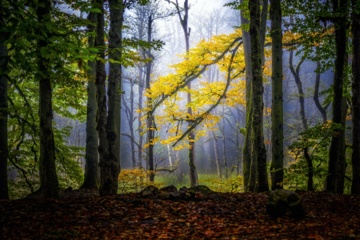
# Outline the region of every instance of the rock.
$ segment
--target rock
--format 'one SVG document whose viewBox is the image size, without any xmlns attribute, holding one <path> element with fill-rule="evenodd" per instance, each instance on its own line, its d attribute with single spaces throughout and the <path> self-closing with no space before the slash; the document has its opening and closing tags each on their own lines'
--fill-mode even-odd
<svg viewBox="0 0 360 240">
<path fill-rule="evenodd" d="M 177 188 L 173 185 L 168 185 L 170 186 L 166 186 L 160 189 L 160 191 L 167 192 L 173 192 L 177 191 Z"/>
<path fill-rule="evenodd" d="M 187 191 L 200 193 L 205 194 L 209 194 L 214 192 L 211 189 L 204 185 L 198 185 L 193 187 L 192 187 L 188 189 L 189 190 Z"/>
<path fill-rule="evenodd" d="M 146 197 L 157 197 L 160 191 L 157 187 L 153 186 L 150 186 L 152 185 L 146 187 L 140 192 L 141 194 L 141 196 Z"/>
<path fill-rule="evenodd" d="M 282 189 L 278 189 L 273 191 L 269 192 L 268 196 L 268 200 L 266 206 L 266 211 L 270 216 L 275 218 L 280 217 L 287 215 L 292 217 L 299 218 L 303 217 L 305 212 L 302 200 L 300 196 L 295 192 L 288 190 Z"/>
</svg>

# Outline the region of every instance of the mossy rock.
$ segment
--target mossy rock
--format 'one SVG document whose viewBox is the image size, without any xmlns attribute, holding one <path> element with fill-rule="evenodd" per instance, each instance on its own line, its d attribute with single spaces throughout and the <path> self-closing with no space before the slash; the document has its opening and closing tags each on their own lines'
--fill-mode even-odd
<svg viewBox="0 0 360 240">
<path fill-rule="evenodd" d="M 287 215 L 292 217 L 299 218 L 303 217 L 305 213 L 304 204 L 303 206 L 302 198 L 295 192 L 288 190 L 282 189 L 278 189 L 268 193 L 268 200 L 266 206 L 266 211 L 270 216 L 275 218 L 280 217 Z"/>
<path fill-rule="evenodd" d="M 188 191 L 197 193 L 208 194 L 215 192 L 213 191 L 208 187 L 204 185 L 198 185 L 193 187 L 192 187 L 188 189 Z"/>
</svg>

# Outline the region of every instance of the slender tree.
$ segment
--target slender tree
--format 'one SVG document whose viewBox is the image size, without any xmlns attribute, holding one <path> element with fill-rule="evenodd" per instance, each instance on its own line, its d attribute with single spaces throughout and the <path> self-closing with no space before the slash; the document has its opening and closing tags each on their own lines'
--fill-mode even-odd
<svg viewBox="0 0 360 240">
<path fill-rule="evenodd" d="M 332 0 L 333 8 L 333 14 L 337 17 L 333 19 L 335 30 L 335 34 L 336 56 L 334 70 L 334 76 L 333 89 L 334 93 L 333 102 L 333 119 L 332 117 L 333 124 L 337 124 L 334 131 L 330 146 L 329 155 L 328 175 L 326 181 L 326 190 L 332 192 L 342 193 L 344 189 L 344 184 L 346 164 L 345 153 L 345 129 L 346 107 L 346 101 L 343 95 L 345 78 L 346 74 L 345 71 L 347 40 L 347 17 L 348 1 L 346 0 L 338 1 L 340 0 Z"/>
<path fill-rule="evenodd" d="M 46 49 L 51 49 L 51 44 L 48 36 L 51 35 L 50 28 L 45 26 L 52 22 L 51 17 L 51 1 L 47 0 L 40 0 L 36 7 L 36 15 L 39 22 L 38 29 L 38 36 L 37 47 L 38 51 L 37 68 L 37 78 L 39 82 L 40 120 L 40 187 L 39 192 L 45 197 L 50 197 L 54 198 L 58 197 L 58 183 L 55 164 L 55 146 L 53 128 L 52 89 L 51 77 L 52 75 L 52 69 L 48 62 L 49 56 L 46 55 Z"/>
<path fill-rule="evenodd" d="M 8 178 L 7 173 L 8 169 L 7 165 L 8 157 L 8 126 L 7 122 L 8 114 L 8 81 L 7 77 L 8 55 L 8 51 L 6 43 L 7 35 L 9 34 L 3 33 L 0 37 L 0 199 L 9 199 L 8 188 Z M 5 20 L 2 14 L 0 16 L 0 28 L 5 30 Z M 0 2 L 0 7 L 3 8 L 2 4 Z"/>
<path fill-rule="evenodd" d="M 94 45 L 98 50 L 98 54 L 96 62 L 96 74 L 95 79 L 97 99 L 97 128 L 99 139 L 98 151 L 99 153 L 100 179 L 100 195 L 108 195 L 111 191 L 113 185 L 111 181 L 111 177 L 110 180 L 107 175 L 109 167 L 112 167 L 107 164 L 108 158 L 108 144 L 106 126 L 107 118 L 107 114 L 106 83 L 106 76 L 104 60 L 105 59 L 104 24 L 104 16 L 103 1 L 99 0 L 95 0 L 95 6 L 101 11 L 96 14 L 96 18 L 95 41 Z"/>
<path fill-rule="evenodd" d="M 283 178 L 284 174 L 283 169 L 283 157 L 284 159 L 283 150 L 283 100 L 282 77 L 283 79 L 282 70 L 282 31 L 281 24 L 282 20 L 281 7 L 280 0 L 270 0 L 271 33 L 272 43 L 272 113 L 271 117 L 272 121 L 272 137 L 271 135 L 272 143 L 272 157 L 271 168 L 272 184 L 271 186 L 272 190 L 282 188 Z"/>
<path fill-rule="evenodd" d="M 256 191 L 261 192 L 269 190 L 266 163 L 266 151 L 264 142 L 263 125 L 263 98 L 262 69 L 262 54 L 260 38 L 260 4 L 259 0 L 252 1 L 249 1 L 248 5 L 250 14 L 250 29 L 249 31 L 251 40 L 251 55 L 252 77 L 252 97 L 253 105 L 252 120 L 252 136 L 251 143 L 252 141 L 253 160 L 257 166 Z"/>
<path fill-rule="evenodd" d="M 353 124 L 353 147 L 352 160 L 353 178 L 351 190 L 351 194 L 360 194 L 360 123 L 360 61 L 360 1 L 356 0 L 352 0 L 352 25 L 353 47 L 353 52 L 352 71 L 353 75 L 352 92 L 352 96 L 353 118 L 352 117 Z"/>
<path fill-rule="evenodd" d="M 250 175 L 256 175 L 250 173 L 252 160 L 251 139 L 251 127 L 252 103 L 252 76 L 251 59 L 251 55 L 250 36 L 249 32 L 243 26 L 242 30 L 243 42 L 245 63 L 246 71 L 245 69 L 246 77 L 246 122 L 245 127 L 246 131 L 244 132 L 245 136 L 243 151 L 243 165 L 244 187 L 246 192 L 250 190 L 255 189 L 255 178 L 252 178 L 253 181 L 250 181 Z M 245 25 L 249 24 L 249 20 L 244 17 L 244 10 L 240 10 L 241 18 L 241 25 Z M 241 5 L 245 0 L 240 0 Z M 251 169 L 255 171 L 255 168 Z"/>
<path fill-rule="evenodd" d="M 98 133 L 96 129 L 96 114 L 97 110 L 95 78 L 96 74 L 96 61 L 89 61 L 88 80 L 87 93 L 88 91 L 87 112 L 86 130 L 86 134 L 85 171 L 84 181 L 81 188 L 93 189 L 97 189 L 99 184 L 99 160 L 97 148 L 98 144 Z M 93 32 L 95 30 L 95 26 L 97 22 L 97 14 L 93 12 L 89 12 L 88 19 L 91 23 L 88 27 L 89 32 Z M 90 34 L 88 41 L 89 47 L 94 47 L 95 42 L 95 38 Z"/>
</svg>

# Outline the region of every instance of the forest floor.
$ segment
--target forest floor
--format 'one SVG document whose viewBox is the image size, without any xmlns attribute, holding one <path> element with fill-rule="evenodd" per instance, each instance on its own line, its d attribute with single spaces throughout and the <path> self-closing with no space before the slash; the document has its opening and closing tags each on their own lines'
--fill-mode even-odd
<svg viewBox="0 0 360 240">
<path fill-rule="evenodd" d="M 127 194 L 108 197 L 88 196 L 81 196 L 56 199 L 25 199 L 6 201 L 0 201 L 0 239 L 318 239 L 360 239 L 360 196 L 341 195 L 320 192 L 310 193 L 301 193 L 306 210 L 306 216 L 300 219 L 285 217 L 274 219 L 268 216 L 265 207 L 268 196 L 264 193 L 217 193 L 210 196 L 198 195 L 194 200 L 163 200 L 148 198 L 143 198 L 138 194 Z"/>
</svg>

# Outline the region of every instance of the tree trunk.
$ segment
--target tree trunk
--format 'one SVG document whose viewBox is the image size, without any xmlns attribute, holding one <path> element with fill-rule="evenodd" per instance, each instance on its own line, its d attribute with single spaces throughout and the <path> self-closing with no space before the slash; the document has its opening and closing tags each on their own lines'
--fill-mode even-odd
<svg viewBox="0 0 360 240">
<path fill-rule="evenodd" d="M 215 161 L 216 166 L 217 174 L 220 179 L 222 179 L 221 165 L 219 159 L 219 154 L 218 150 L 219 148 L 217 138 L 214 132 L 215 131 L 211 131 L 212 133 L 213 138 L 212 136 L 212 138 L 214 147 Z"/>
<path fill-rule="evenodd" d="M 99 139 L 99 144 L 98 149 L 99 155 L 100 177 L 100 195 L 107 195 L 110 190 L 111 186 L 106 186 L 106 184 L 111 184 L 111 179 L 108 183 L 107 173 L 108 174 L 107 170 L 110 166 L 107 166 L 108 156 L 107 131 L 106 133 L 107 111 L 106 88 L 106 75 L 104 62 L 105 56 L 104 50 L 105 46 L 104 37 L 104 16 L 103 1 L 99 0 L 96 0 L 97 8 L 101 9 L 101 13 L 97 13 L 97 20 L 96 31 L 95 46 L 98 50 L 98 58 L 96 62 L 96 79 L 95 81 L 97 89 L 97 128 Z"/>
<path fill-rule="evenodd" d="M 149 177 L 151 182 L 154 182 L 155 176 L 155 172 L 154 151 L 154 140 L 155 134 L 154 117 L 150 112 L 147 117 L 147 131 L 148 157 L 147 155 L 150 173 Z M 146 74 L 145 78 L 146 78 L 145 82 L 147 91 L 148 90 L 150 90 L 150 86 L 152 69 L 152 63 L 153 57 L 149 48 L 146 52 L 148 58 L 152 59 L 151 61 L 146 63 Z M 152 25 L 153 21 L 151 13 L 148 18 L 147 29 L 147 41 L 150 43 L 152 40 Z M 148 110 L 153 108 L 152 103 L 152 99 L 148 96 L 147 102 L 147 106 Z"/>
<path fill-rule="evenodd" d="M 282 76 L 282 30 L 281 26 L 282 18 L 280 0 L 270 0 L 271 33 L 272 43 L 272 113 L 271 117 L 272 125 L 272 133 L 271 137 L 272 147 L 272 157 L 271 168 L 272 190 L 283 188 L 283 179 L 284 175 L 283 166 L 283 161 L 284 157 L 283 150 L 283 103 Z"/>
<path fill-rule="evenodd" d="M 245 62 L 246 84 L 246 120 L 245 127 L 246 131 L 245 132 L 245 139 L 243 149 L 243 168 L 244 190 L 247 191 L 255 191 L 255 181 L 251 181 L 250 177 L 251 165 L 252 161 L 251 138 L 251 132 L 252 134 L 251 126 L 252 104 L 252 77 L 251 58 L 251 54 L 250 37 L 249 32 L 242 28 L 242 32 L 244 52 Z M 250 22 L 246 19 L 245 19 L 242 12 L 240 12 L 241 18 L 241 25 L 247 24 Z M 243 0 L 240 0 L 240 3 L 243 3 Z"/>
<path fill-rule="evenodd" d="M 124 8 L 123 3 L 116 0 L 109 0 L 110 18 L 109 43 L 109 59 L 116 61 L 114 62 L 110 61 L 109 66 L 108 89 L 107 88 L 108 98 L 108 113 L 106 127 L 106 133 L 108 148 L 108 155 L 101 165 L 101 173 L 100 194 L 101 196 L 117 194 L 118 188 L 118 176 L 120 172 L 120 128 L 121 114 L 120 116 L 121 108 L 121 95 L 122 67 L 119 63 L 122 58 L 122 32 Z"/>
<path fill-rule="evenodd" d="M 47 37 L 41 37 L 38 41 L 37 46 L 39 55 L 38 56 L 38 69 L 39 91 L 39 96 L 40 108 L 39 110 L 40 116 L 40 187 L 39 192 L 45 197 L 54 198 L 58 198 L 58 182 L 55 163 L 55 146 L 53 130 L 53 126 L 52 91 L 51 80 L 50 78 L 52 69 L 49 65 L 49 59 L 40 50 L 51 48 L 50 44 Z M 51 21 L 51 2 L 48 0 L 41 0 L 37 6 L 36 13 L 39 23 L 39 25 L 44 27 L 40 31 L 45 31 L 45 24 Z M 50 33 L 44 32 L 42 36 L 45 36 Z"/>
<path fill-rule="evenodd" d="M 345 129 L 346 101 L 343 95 L 343 88 L 345 76 L 346 51 L 347 43 L 346 23 L 347 15 L 346 17 L 347 9 L 347 0 L 342 0 L 339 4 L 338 0 L 333 0 L 333 14 L 339 15 L 338 20 L 334 21 L 335 29 L 336 56 L 335 63 L 333 89 L 334 93 L 333 102 L 333 123 L 341 125 L 341 129 L 336 129 L 333 134 L 329 152 L 329 156 L 328 175 L 326 181 L 326 191 L 333 192 L 342 193 L 344 189 L 344 181 L 346 165 L 345 154 Z"/>
<path fill-rule="evenodd" d="M 81 188 L 90 189 L 98 189 L 99 181 L 99 158 L 97 149 L 98 143 L 98 134 L 96 130 L 96 114 L 97 110 L 95 78 L 96 74 L 96 61 L 89 61 L 88 80 L 88 85 L 87 89 L 88 91 L 87 112 L 86 131 L 86 135 L 85 172 L 84 181 Z M 97 20 L 96 15 L 98 14 L 90 12 L 88 18 L 92 23 L 96 24 Z M 89 43 L 89 47 L 94 47 L 95 41 L 94 37 L 90 36 L 88 40 Z M 94 26 L 88 26 L 89 31 L 94 31 Z"/>
<path fill-rule="evenodd" d="M 324 107 L 321 104 L 319 98 L 319 94 L 320 80 L 321 74 L 322 73 L 318 72 L 316 74 L 315 84 L 314 89 L 315 87 L 313 99 L 317 108 L 319 111 L 322 117 L 323 121 L 323 123 L 326 123 L 327 119 L 327 114 L 326 110 L 328 105 Z M 320 67 L 320 60 L 317 60 L 316 65 L 317 63 L 317 69 L 321 68 Z M 319 49 L 320 48 L 316 47 L 316 53 L 318 56 Z"/>
<path fill-rule="evenodd" d="M 353 52 L 352 71 L 353 75 L 352 92 L 352 96 L 353 116 L 352 120 L 353 124 L 353 145 L 352 160 L 353 178 L 351 190 L 351 194 L 360 194 L 360 123 L 360 61 L 360 2 L 356 0 L 352 0 L 352 24 L 353 46 Z"/>
<path fill-rule="evenodd" d="M 264 142 L 263 127 L 263 96 L 262 73 L 262 53 L 260 43 L 260 5 L 259 0 L 255 0 L 253 1 L 249 1 L 250 21 L 251 52 L 252 73 L 253 91 L 252 97 L 253 101 L 252 124 L 252 129 L 253 133 L 252 138 L 254 161 L 257 165 L 257 185 L 256 189 L 258 192 L 269 191 L 268 182 L 266 164 L 266 151 Z"/>
<path fill-rule="evenodd" d="M 9 199 L 8 188 L 8 178 L 7 173 L 8 169 L 7 165 L 8 157 L 8 132 L 7 128 L 8 108 L 8 99 L 7 101 L 8 93 L 8 81 L 7 77 L 8 71 L 7 72 L 8 60 L 8 50 L 4 40 L 3 36 L 0 36 L 0 199 Z M 4 19 L 0 19 L 0 26 L 5 27 Z"/>
</svg>

